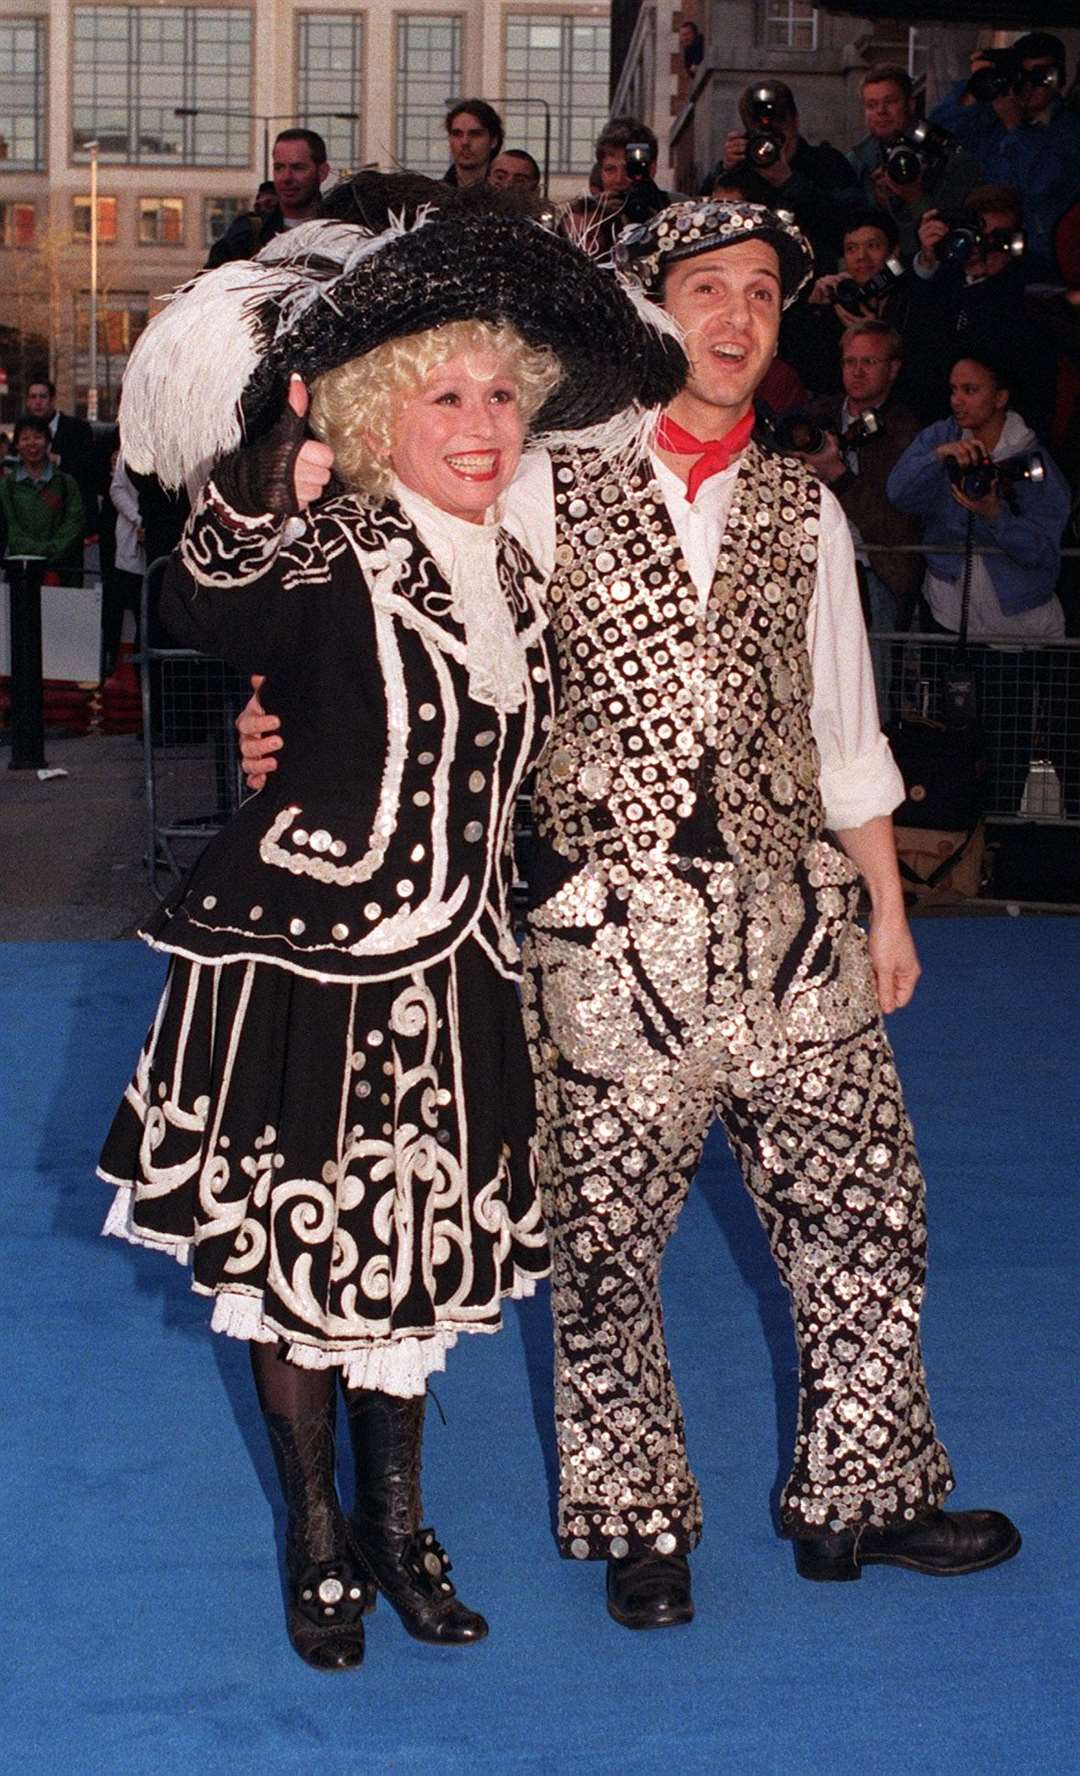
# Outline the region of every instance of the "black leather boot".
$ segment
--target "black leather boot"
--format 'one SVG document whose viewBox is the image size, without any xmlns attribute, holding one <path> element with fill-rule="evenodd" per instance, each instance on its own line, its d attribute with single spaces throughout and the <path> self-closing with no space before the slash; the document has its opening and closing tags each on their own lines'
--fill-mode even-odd
<svg viewBox="0 0 1080 1776">
<path fill-rule="evenodd" d="M 1021 1545 L 1020 1533 L 1007 1517 L 996 1511 L 947 1512 L 936 1508 L 912 1522 L 901 1522 L 879 1529 L 869 1527 L 798 1539 L 794 1543 L 796 1569 L 802 1578 L 824 1581 L 846 1581 L 858 1579 L 865 1564 L 889 1564 L 936 1576 L 958 1576 L 993 1567 L 1015 1556 Z"/>
<path fill-rule="evenodd" d="M 460 1603 L 448 1575 L 452 1565 L 431 1528 L 421 1526 L 420 1464 L 425 1398 L 401 1398 L 371 1390 L 346 1390 L 345 1399 L 356 1464 L 356 1500 L 350 1521 L 354 1545 L 375 1582 L 413 1638 L 439 1644 L 468 1644 L 483 1639 L 489 1631 L 486 1620 Z"/>
<path fill-rule="evenodd" d="M 621 1625 L 636 1629 L 668 1627 L 691 1622 L 694 1615 L 689 1564 L 685 1555 L 646 1554 L 607 1560 L 607 1612 Z"/>
<path fill-rule="evenodd" d="M 292 1647 L 305 1662 L 319 1670 L 347 1670 L 359 1667 L 364 1655 L 363 1613 L 374 1607 L 375 1590 L 354 1552 L 334 1483 L 333 1395 L 328 1409 L 308 1418 L 288 1417 L 265 1411 L 264 1415 L 288 1513 L 285 1559 L 287 1587 L 287 1626 Z"/>
</svg>

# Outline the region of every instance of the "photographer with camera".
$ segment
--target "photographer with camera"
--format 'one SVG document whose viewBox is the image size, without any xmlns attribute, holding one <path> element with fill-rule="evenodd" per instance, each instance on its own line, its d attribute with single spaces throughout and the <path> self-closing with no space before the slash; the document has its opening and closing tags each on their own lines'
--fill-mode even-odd
<svg viewBox="0 0 1080 1776">
<path fill-rule="evenodd" d="M 1053 228 L 1080 188 L 1080 119 L 1062 102 L 1067 70 L 1064 46 L 1056 35 L 1038 31 L 1025 34 L 1006 50 L 988 49 L 972 52 L 970 80 L 959 83 L 931 115 L 933 121 L 952 131 L 981 165 L 985 180 L 1017 187 L 1024 205 L 1030 260 L 1040 278 L 1058 274 L 1053 249 Z"/>
<path fill-rule="evenodd" d="M 843 394 L 814 402 L 806 416 L 820 428 L 794 444 L 802 459 L 836 494 L 848 518 L 856 542 L 885 548 L 919 541 L 920 525 L 908 514 L 897 509 L 885 495 L 891 470 L 920 432 L 917 418 L 895 393 L 904 360 L 901 334 L 884 321 L 871 320 L 851 325 L 842 336 L 841 355 Z M 910 626 L 918 589 L 920 562 L 916 556 L 870 553 L 865 577 L 868 627 L 885 631 Z"/>
<path fill-rule="evenodd" d="M 896 223 L 882 210 L 854 211 L 842 224 L 841 270 L 817 278 L 806 301 L 784 318 L 783 350 L 815 395 L 837 395 L 842 388 L 840 346 L 845 329 L 872 320 L 885 322 L 902 333 L 906 324 L 910 299 L 907 279 L 897 255 Z"/>
<path fill-rule="evenodd" d="M 907 258 L 917 251 L 917 226 L 927 207 L 958 208 L 982 175 L 978 164 L 947 131 L 917 118 L 912 77 L 900 65 L 882 64 L 873 67 L 864 75 L 861 86 L 867 134 L 851 151 L 847 158 L 859 179 L 864 205 L 887 212 L 897 226 L 901 253 Z"/>
<path fill-rule="evenodd" d="M 1050 431 L 1055 403 L 1055 358 L 1038 340 L 1025 311 L 1024 288 L 1030 277 L 1023 212 L 1017 190 L 1009 187 L 985 185 L 973 189 L 962 212 L 928 211 L 919 226 L 920 249 L 908 280 L 910 303 L 908 396 L 924 424 L 943 415 L 949 398 L 942 360 L 963 349 L 985 348 L 1004 360 L 1017 407 L 1040 434 Z"/>
<path fill-rule="evenodd" d="M 801 136 L 796 101 L 790 86 L 770 78 L 747 87 L 739 97 L 738 108 L 742 128 L 731 131 L 725 139 L 722 166 L 715 175 L 717 182 L 726 173 L 747 167 L 771 189 L 772 201 L 792 213 L 803 232 L 811 239 L 816 262 L 827 261 L 840 250 L 842 223 L 836 211 L 836 192 L 856 193 L 856 179 L 844 155 L 827 142 L 812 145 Z"/>
<path fill-rule="evenodd" d="M 621 203 L 620 226 L 645 222 L 671 203 L 679 200 L 680 194 L 662 190 L 654 183 L 659 144 L 653 131 L 636 119 L 621 117 L 611 120 L 597 139 L 595 151 L 604 196 Z"/>
<path fill-rule="evenodd" d="M 898 508 L 923 520 L 925 541 L 962 550 L 970 534 L 972 546 L 1001 552 L 972 558 L 970 572 L 969 636 L 973 639 L 1000 636 L 1059 639 L 1064 635 L 1063 609 L 1054 592 L 1060 565 L 1060 544 L 1070 505 L 1065 480 L 1022 416 L 1011 408 L 1008 378 L 1000 362 L 982 349 L 954 358 L 950 374 L 951 417 L 924 428 L 896 464 L 887 482 L 886 495 Z M 935 622 L 950 632 L 959 631 L 965 562 L 963 553 L 929 554 L 922 592 Z"/>
</svg>

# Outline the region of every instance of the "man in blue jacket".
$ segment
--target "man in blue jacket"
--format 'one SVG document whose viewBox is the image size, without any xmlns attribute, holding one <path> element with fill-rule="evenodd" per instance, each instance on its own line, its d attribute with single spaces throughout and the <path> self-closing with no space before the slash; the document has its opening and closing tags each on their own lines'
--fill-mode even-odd
<svg viewBox="0 0 1080 1776">
<path fill-rule="evenodd" d="M 1054 276 L 1053 229 L 1060 216 L 1075 199 L 1080 182 L 1080 120 L 1063 105 L 1061 96 L 1066 74 L 1065 46 L 1051 33 L 1030 32 L 1013 44 L 1009 65 L 995 64 L 985 52 L 972 53 L 972 74 L 1001 67 L 1002 77 L 1011 76 L 1008 90 L 983 101 L 970 91 L 971 83 L 959 83 L 932 114 L 932 120 L 949 129 L 981 165 L 986 181 L 1016 186 L 1022 195 L 1028 239 L 1029 268 Z"/>
</svg>

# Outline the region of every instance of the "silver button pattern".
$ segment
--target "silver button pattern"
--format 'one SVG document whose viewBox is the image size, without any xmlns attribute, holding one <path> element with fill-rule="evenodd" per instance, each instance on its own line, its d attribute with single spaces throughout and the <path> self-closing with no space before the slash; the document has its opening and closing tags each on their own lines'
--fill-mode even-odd
<svg viewBox="0 0 1080 1776">
<path fill-rule="evenodd" d="M 291 935 L 298 936 L 303 934 L 306 928 L 305 921 L 299 918 L 292 918 L 289 923 L 289 929 Z"/>
</svg>

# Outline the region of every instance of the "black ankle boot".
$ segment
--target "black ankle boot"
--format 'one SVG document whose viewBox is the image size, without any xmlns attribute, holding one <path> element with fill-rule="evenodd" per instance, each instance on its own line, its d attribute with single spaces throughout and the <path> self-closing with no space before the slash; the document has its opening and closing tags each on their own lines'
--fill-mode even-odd
<svg viewBox="0 0 1080 1776">
<path fill-rule="evenodd" d="M 347 1670 L 359 1667 L 364 1655 L 363 1614 L 374 1607 L 375 1591 L 363 1567 L 355 1557 L 334 1484 L 334 1440 L 331 1408 L 307 1419 L 296 1419 L 268 1412 L 264 1415 L 288 1513 L 285 1559 L 287 1590 L 287 1628 L 293 1648 L 305 1662 L 319 1670 Z"/>
<path fill-rule="evenodd" d="M 483 1639 L 489 1631 L 485 1619 L 460 1603 L 448 1575 L 452 1566 L 431 1528 L 421 1527 L 420 1463 L 425 1397 L 404 1399 L 370 1390 L 346 1390 L 345 1398 L 357 1470 L 356 1500 L 350 1521 L 354 1545 L 376 1583 L 413 1638 L 441 1644 L 466 1644 Z"/>
<path fill-rule="evenodd" d="M 845 1530 L 794 1541 L 796 1569 L 801 1577 L 822 1581 L 847 1581 L 859 1579 L 863 1564 L 889 1564 L 934 1576 L 959 1576 L 996 1566 L 1018 1553 L 1022 1538 L 1008 1517 L 994 1511 L 947 1512 L 937 1508 L 910 1522 L 901 1522 L 879 1529 L 868 1527 L 859 1531 Z"/>
<path fill-rule="evenodd" d="M 608 1560 L 606 1584 L 608 1613 L 621 1625 L 636 1629 L 658 1628 L 689 1623 L 694 1616 L 689 1565 L 686 1556 L 647 1553 Z"/>
</svg>

